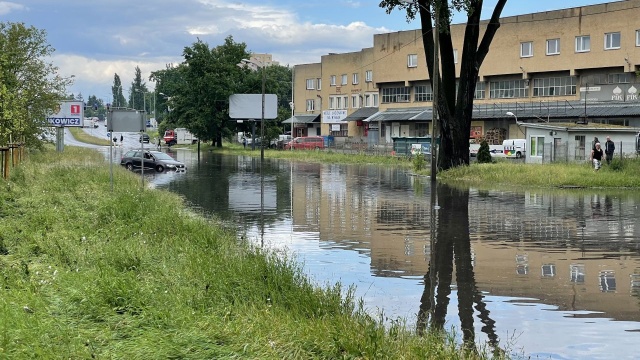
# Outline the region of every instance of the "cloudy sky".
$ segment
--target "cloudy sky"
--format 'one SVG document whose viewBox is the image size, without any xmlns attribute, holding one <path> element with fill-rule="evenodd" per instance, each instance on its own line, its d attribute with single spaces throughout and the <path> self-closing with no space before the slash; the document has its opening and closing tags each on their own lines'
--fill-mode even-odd
<svg viewBox="0 0 640 360">
<path fill-rule="evenodd" d="M 319 62 L 321 56 L 331 52 L 351 52 L 372 46 L 372 34 L 418 28 L 419 22 L 407 23 L 404 14 L 398 11 L 389 15 L 378 6 L 379 0 L 55 0 L 0 0 L 0 22 L 21 22 L 47 31 L 47 41 L 56 49 L 52 60 L 63 76 L 75 75 L 75 84 L 68 90 L 74 94 L 93 95 L 110 102 L 110 90 L 115 72 L 120 76 L 125 88 L 132 82 L 136 65 L 140 67 L 144 79 L 148 79 L 150 72 L 164 68 L 165 64 L 182 62 L 181 51 L 199 38 L 213 47 L 222 44 L 225 37 L 232 35 L 235 42 L 245 42 L 249 51 L 259 53 L 272 53 L 274 60 L 283 65 Z M 507 16 L 601 3 L 607 0 L 509 0 L 502 14 Z M 488 18 L 496 0 L 485 0 L 484 18 Z M 456 17 L 454 22 L 463 22 L 465 17 Z M 148 88 L 153 89 L 153 83 L 147 81 Z"/>
</svg>

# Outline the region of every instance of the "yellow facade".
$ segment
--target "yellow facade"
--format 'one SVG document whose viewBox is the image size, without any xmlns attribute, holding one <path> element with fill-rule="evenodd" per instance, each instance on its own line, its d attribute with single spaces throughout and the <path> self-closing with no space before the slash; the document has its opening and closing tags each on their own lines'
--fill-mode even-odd
<svg viewBox="0 0 640 360">
<path fill-rule="evenodd" d="M 484 87 L 484 97 L 475 99 L 475 104 L 526 103 L 580 101 L 586 94 L 580 89 L 595 89 L 594 86 L 636 83 L 636 75 L 640 62 L 640 0 L 623 1 L 501 18 L 501 24 L 491 44 L 489 52 L 480 69 L 479 88 Z M 427 108 L 432 106 L 432 101 L 416 101 L 415 85 L 430 85 L 423 47 L 421 29 L 373 35 L 373 47 L 350 53 L 323 55 L 319 63 L 294 66 L 294 88 L 295 114 L 316 113 L 335 108 L 337 104 L 329 102 L 331 98 L 346 96 L 349 102 L 348 107 L 341 103 L 339 107 L 350 115 L 364 105 L 365 95 L 378 92 L 379 110 L 419 107 Z M 463 46 L 464 23 L 451 26 L 453 46 L 457 54 L 456 70 L 459 74 Z M 411 94 L 400 101 L 386 101 L 382 95 L 387 87 L 409 87 Z M 348 137 L 354 138 L 363 137 L 363 125 L 348 121 Z M 514 119 L 506 117 L 502 121 L 510 137 L 520 134 Z M 321 79 L 321 89 L 307 89 L 308 79 Z M 315 110 L 308 112 L 304 106 L 307 100 L 316 100 Z M 502 86 L 521 86 L 514 96 L 509 96 L 513 89 L 499 90 Z M 322 124 L 321 135 L 332 135 L 329 124 Z M 477 121 L 475 126 L 481 126 L 483 132 L 487 130 L 486 121 Z M 354 108 L 351 96 L 358 96 L 361 100 Z M 359 78 L 358 84 L 353 83 L 354 72 Z M 367 71 L 372 79 L 366 79 Z M 335 78 L 335 85 L 330 84 Z M 347 81 L 343 83 L 344 74 Z"/>
</svg>

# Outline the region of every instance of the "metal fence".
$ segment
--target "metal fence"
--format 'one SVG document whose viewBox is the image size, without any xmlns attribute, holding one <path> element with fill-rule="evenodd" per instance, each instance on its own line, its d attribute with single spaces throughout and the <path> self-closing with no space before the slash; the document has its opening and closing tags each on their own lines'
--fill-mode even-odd
<svg viewBox="0 0 640 360">
<path fill-rule="evenodd" d="M 544 144 L 543 149 L 536 154 L 527 154 L 527 156 L 538 156 L 542 158 L 542 163 L 570 163 L 589 162 L 590 160 L 592 147 L 588 143 L 585 147 L 577 146 L 572 146 L 565 142 L 555 143 L 549 142 Z M 620 141 L 615 143 L 615 152 L 613 157 L 614 159 L 627 158 L 636 158 L 639 154 L 637 150 L 635 142 L 630 142 Z"/>
</svg>

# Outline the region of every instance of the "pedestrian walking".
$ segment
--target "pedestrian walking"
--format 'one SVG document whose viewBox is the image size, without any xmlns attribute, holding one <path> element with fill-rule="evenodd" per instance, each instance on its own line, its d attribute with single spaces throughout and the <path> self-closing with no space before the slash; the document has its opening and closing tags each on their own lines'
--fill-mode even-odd
<svg viewBox="0 0 640 360">
<path fill-rule="evenodd" d="M 159 151 L 161 147 L 161 139 L 159 136 L 157 139 L 157 147 Z"/>
<path fill-rule="evenodd" d="M 243 136 L 242 139 L 243 148 L 245 148 L 246 150 L 247 141 L 246 137 Z"/>
<path fill-rule="evenodd" d="M 595 172 L 599 170 L 601 166 L 601 162 L 603 155 L 603 151 L 599 142 L 595 144 L 594 148 L 591 153 L 591 160 L 593 164 Z"/>
<path fill-rule="evenodd" d="M 123 136 L 121 133 L 120 138 L 120 146 L 123 146 Z"/>
<path fill-rule="evenodd" d="M 614 142 L 610 139 L 610 136 L 607 136 L 607 141 L 605 142 L 605 146 L 604 151 L 607 164 L 608 165 L 610 165 L 612 159 L 615 151 L 615 146 Z"/>
</svg>

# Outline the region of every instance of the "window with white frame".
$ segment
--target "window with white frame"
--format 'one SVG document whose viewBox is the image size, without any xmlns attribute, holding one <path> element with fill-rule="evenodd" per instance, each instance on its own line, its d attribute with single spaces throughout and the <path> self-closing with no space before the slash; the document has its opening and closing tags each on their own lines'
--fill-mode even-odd
<svg viewBox="0 0 640 360">
<path fill-rule="evenodd" d="M 570 76 L 565 77 L 557 77 L 537 78 L 533 80 L 533 97 L 558 96 L 576 95 L 576 84 L 577 80 L 576 77 Z"/>
<path fill-rule="evenodd" d="M 418 63 L 418 59 L 417 54 L 409 54 L 407 58 L 407 67 L 414 68 L 412 67 L 417 67 Z"/>
<path fill-rule="evenodd" d="M 378 107 L 379 105 L 379 94 L 377 93 L 365 93 L 364 98 L 365 99 L 364 106 L 367 107 Z"/>
<path fill-rule="evenodd" d="M 414 88 L 414 101 L 417 102 L 433 101 L 433 91 L 430 83 L 427 85 L 415 85 Z"/>
<path fill-rule="evenodd" d="M 348 124 L 331 124 L 330 127 L 330 135 L 334 137 L 344 137 L 348 136 Z"/>
<path fill-rule="evenodd" d="M 343 97 L 342 95 L 342 105 L 341 109 L 348 109 L 349 103 L 349 97 L 348 95 L 344 95 Z"/>
<path fill-rule="evenodd" d="M 406 102 L 410 102 L 410 88 L 402 86 L 403 87 L 392 87 L 382 88 L 382 103 L 389 103 Z"/>
<path fill-rule="evenodd" d="M 607 83 L 610 84 L 625 84 L 630 83 L 630 73 L 612 73 L 607 75 Z"/>
<path fill-rule="evenodd" d="M 544 136 L 538 136 L 540 137 L 533 136 L 531 137 L 530 138 L 530 156 L 538 157 L 542 157 L 544 154 Z"/>
<path fill-rule="evenodd" d="M 330 78 L 330 86 L 336 86 L 336 75 L 331 75 Z"/>
<path fill-rule="evenodd" d="M 331 95 L 333 96 L 329 96 L 329 109 L 334 110 L 343 109 L 347 109 L 348 105 L 349 105 L 348 100 L 348 96 L 346 95 Z"/>
<path fill-rule="evenodd" d="M 357 73 L 353 73 L 352 76 L 352 84 L 356 85 L 357 84 L 359 83 L 359 74 Z"/>
<path fill-rule="evenodd" d="M 317 78 L 317 90 L 321 90 L 322 79 L 321 78 Z"/>
<path fill-rule="evenodd" d="M 486 85 L 486 83 L 481 81 L 477 81 L 474 95 L 474 99 L 484 99 L 486 95 L 486 89 L 485 91 Z"/>
<path fill-rule="evenodd" d="M 546 55 L 556 55 L 560 54 L 560 39 L 548 39 L 546 43 Z"/>
<path fill-rule="evenodd" d="M 306 89 L 309 90 L 313 90 L 315 87 L 315 79 L 307 79 L 306 82 Z"/>
<path fill-rule="evenodd" d="M 307 99 L 306 102 L 306 111 L 314 111 L 315 109 L 315 100 L 313 99 Z"/>
<path fill-rule="evenodd" d="M 367 70 L 365 73 L 365 81 L 367 82 L 371 82 L 372 80 L 373 75 L 372 74 L 372 70 Z"/>
<path fill-rule="evenodd" d="M 348 77 L 347 74 L 342 74 L 341 79 L 341 85 L 347 85 L 348 81 Z"/>
<path fill-rule="evenodd" d="M 351 108 L 355 109 L 360 108 L 360 96 L 357 94 L 352 94 L 351 97 Z"/>
<path fill-rule="evenodd" d="M 604 46 L 605 50 L 615 49 L 619 49 L 620 47 L 621 37 L 620 32 L 613 32 L 611 33 L 606 33 L 605 36 L 605 44 Z"/>
<path fill-rule="evenodd" d="M 521 47 L 520 54 L 521 57 L 532 57 L 533 55 L 533 42 L 522 42 L 520 46 Z"/>
<path fill-rule="evenodd" d="M 576 39 L 576 44 L 575 51 L 578 52 L 589 52 L 590 50 L 590 36 L 588 35 L 585 35 L 581 36 L 577 36 Z"/>
<path fill-rule="evenodd" d="M 329 104 L 328 108 L 332 110 L 335 109 L 336 109 L 336 97 L 332 96 L 330 96 L 329 99 Z"/>
<path fill-rule="evenodd" d="M 454 63 L 458 64 L 458 50 L 456 49 L 453 50 Z"/>
<path fill-rule="evenodd" d="M 635 33 L 635 42 L 636 46 L 640 46 L 640 30 L 636 30 Z"/>
<path fill-rule="evenodd" d="M 528 80 L 521 79 L 523 80 L 514 80 L 492 81 L 489 83 L 490 87 L 490 98 L 523 98 L 528 97 Z"/>
</svg>

